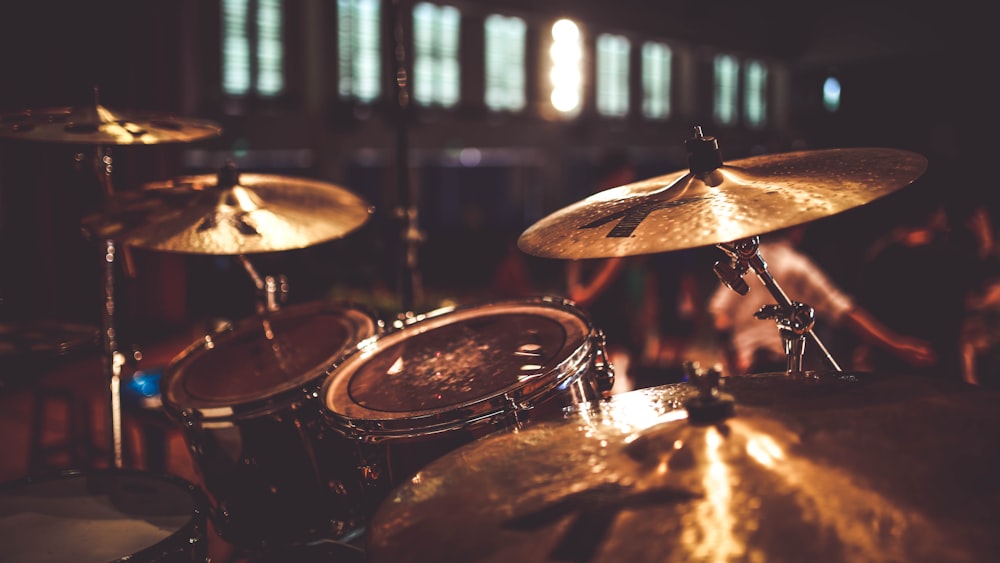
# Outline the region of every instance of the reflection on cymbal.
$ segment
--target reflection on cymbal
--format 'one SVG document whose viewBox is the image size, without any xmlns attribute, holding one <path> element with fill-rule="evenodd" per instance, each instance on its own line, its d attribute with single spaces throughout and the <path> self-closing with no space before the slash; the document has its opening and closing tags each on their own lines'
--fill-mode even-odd
<svg viewBox="0 0 1000 563">
<path fill-rule="evenodd" d="M 693 395 L 686 384 L 673 384 L 615 395 L 608 401 L 588 404 L 558 421 L 540 421 L 519 431 L 500 431 L 443 455 L 396 489 L 378 508 L 369 527 L 368 555 L 371 562 L 491 561 L 656 562 L 721 561 L 979 561 L 992 559 L 1000 548 L 997 473 L 1000 468 L 1000 409 L 994 408 L 999 394 L 965 385 L 947 385 L 917 377 L 883 377 L 872 374 L 808 373 L 798 375 L 768 374 L 725 378 L 726 390 L 737 402 L 732 417 L 696 424 L 680 405 Z"/>
<path fill-rule="evenodd" d="M 218 175 L 187 176 L 164 182 L 146 184 L 141 191 L 119 193 L 112 197 L 104 212 L 83 218 L 84 227 L 92 236 L 120 241 L 130 246 L 152 250 L 193 254 L 236 255 L 298 249 L 339 238 L 362 226 L 374 211 L 370 204 L 347 189 L 320 181 L 263 174 L 237 174 L 231 166 Z"/>
<path fill-rule="evenodd" d="M 545 258 L 577 259 L 635 255 L 684 249 L 730 242 L 812 221 L 863 205 L 909 184 L 921 175 L 926 167 L 926 158 L 916 153 L 890 148 L 846 148 L 795 152 L 753 157 L 722 164 L 704 171 L 682 171 L 605 190 L 550 214 L 531 226 L 519 237 L 518 246 L 526 253 Z"/>
<path fill-rule="evenodd" d="M 143 111 L 131 113 L 113 111 L 101 105 L 90 106 L 32 109 L 0 115 L 0 137 L 14 139 L 47 142 L 109 145 L 126 145 L 188 142 L 221 135 L 222 130 L 219 125 L 209 121 L 178 117 L 172 114 Z"/>
</svg>

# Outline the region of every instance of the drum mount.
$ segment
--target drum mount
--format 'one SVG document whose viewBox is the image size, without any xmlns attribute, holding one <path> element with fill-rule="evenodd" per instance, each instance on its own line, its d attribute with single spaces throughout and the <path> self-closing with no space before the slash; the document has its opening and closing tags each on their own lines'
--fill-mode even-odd
<svg viewBox="0 0 1000 563">
<path fill-rule="evenodd" d="M 813 329 L 815 318 L 814 309 L 807 304 L 791 301 L 768 270 L 766 261 L 762 257 L 759 250 L 759 236 L 754 236 L 731 243 L 722 243 L 715 245 L 731 257 L 728 263 L 721 261 L 715 263 L 714 270 L 718 278 L 728 287 L 741 295 L 746 295 L 750 288 L 742 277 L 752 268 L 762 283 L 776 300 L 776 304 L 766 305 L 755 313 L 755 317 L 762 320 L 774 319 L 781 335 L 787 359 L 787 373 L 802 373 L 806 337 L 808 336 L 819 349 L 833 370 L 840 372 L 841 368 Z"/>
</svg>

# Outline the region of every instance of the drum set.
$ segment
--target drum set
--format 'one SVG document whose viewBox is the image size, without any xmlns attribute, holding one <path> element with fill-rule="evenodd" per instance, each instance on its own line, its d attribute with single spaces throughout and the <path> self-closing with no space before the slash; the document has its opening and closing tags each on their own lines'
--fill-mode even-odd
<svg viewBox="0 0 1000 563">
<path fill-rule="evenodd" d="M 715 245 L 728 257 L 714 266 L 721 281 L 740 294 L 750 290 L 743 277 L 752 270 L 776 302 L 769 315 L 786 341 L 787 371 L 736 377 L 690 363 L 686 382 L 611 395 L 615 371 L 606 354 L 604 333 L 577 304 L 556 295 L 465 304 L 385 318 L 365 305 L 343 301 L 318 301 L 285 306 L 287 279 L 259 275 L 248 256 L 301 248 L 346 236 L 367 222 L 375 208 L 349 190 L 322 182 L 240 172 L 230 163 L 213 175 L 182 177 L 118 194 L 109 189 L 105 207 L 81 222 L 106 251 L 106 308 L 102 330 L 114 429 L 110 467 L 26 479 L 0 485 L 0 545 L 17 549 L 33 537 L 57 538 L 47 560 L 78 560 L 207 561 L 208 527 L 238 549 L 240 561 L 576 561 L 978 561 L 997 553 L 994 472 L 998 463 L 996 395 L 967 386 L 843 371 L 813 331 L 813 310 L 786 295 L 759 252 L 757 236 L 861 206 L 904 187 L 924 173 L 925 157 L 896 149 L 836 149 L 761 156 L 724 163 L 716 140 L 696 128 L 686 144 L 691 169 L 607 190 L 551 214 L 527 229 L 517 241 L 524 253 L 555 259 L 606 258 Z M 114 262 L 119 245 L 164 252 L 233 256 L 258 288 L 256 314 L 209 330 L 171 360 L 160 383 L 163 410 L 182 435 L 201 483 L 122 468 L 118 386 L 125 363 L 114 332 Z M 102 145 L 191 141 L 220 133 L 211 123 L 164 116 L 135 120 L 99 106 L 92 112 L 26 112 L 3 136 Z M 801 370 L 807 340 L 828 359 L 829 373 Z M 103 541 L 114 522 L 128 522 L 128 543 Z"/>
</svg>

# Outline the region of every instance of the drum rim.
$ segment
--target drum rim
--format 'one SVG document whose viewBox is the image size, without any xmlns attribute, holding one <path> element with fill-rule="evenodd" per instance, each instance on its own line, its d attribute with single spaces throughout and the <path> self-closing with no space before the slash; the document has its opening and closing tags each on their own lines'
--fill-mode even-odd
<svg viewBox="0 0 1000 563">
<path fill-rule="evenodd" d="M 155 561 L 176 552 L 182 547 L 201 550 L 207 550 L 207 526 L 209 517 L 210 503 L 208 497 L 202 488 L 188 480 L 170 473 L 127 468 L 71 468 L 23 476 L 0 482 L 0 493 L 5 493 L 30 485 L 57 481 L 74 478 L 107 475 L 118 475 L 131 478 L 149 478 L 176 486 L 184 490 L 191 496 L 192 510 L 186 522 L 161 540 L 136 552 L 112 560 L 108 563 L 119 563 L 137 561 Z"/>
<path fill-rule="evenodd" d="M 317 392 L 327 367 L 334 359 L 350 352 L 361 342 L 384 332 L 384 323 L 374 309 L 369 306 L 349 301 L 326 301 L 321 300 L 301 303 L 283 308 L 273 312 L 253 315 L 229 324 L 218 332 L 208 334 L 194 342 L 170 360 L 161 380 L 163 408 L 174 417 L 180 419 L 194 417 L 199 420 L 222 421 L 256 417 L 309 398 Z M 206 338 L 212 337 L 214 346 L 224 345 L 229 339 L 237 337 L 269 317 L 296 317 L 323 313 L 345 313 L 342 318 L 351 320 L 355 334 L 322 360 L 303 372 L 293 383 L 285 383 L 271 392 L 231 403 L 211 402 L 189 396 L 178 384 L 196 362 L 210 350 Z"/>
<path fill-rule="evenodd" d="M 443 307 L 408 319 L 400 326 L 389 332 L 369 338 L 331 364 L 322 383 L 319 396 L 323 415 L 329 424 L 341 431 L 349 434 L 359 431 L 368 436 L 410 437 L 445 432 L 480 421 L 513 414 L 516 408 L 511 402 L 530 407 L 551 396 L 555 390 L 580 377 L 590 366 L 590 360 L 593 354 L 596 329 L 587 313 L 570 300 L 559 296 L 545 295 L 526 299 L 499 299 L 464 305 Z M 342 379 L 351 375 L 340 370 L 354 362 L 364 362 L 362 355 L 387 339 L 405 338 L 404 331 L 417 328 L 448 316 L 456 316 L 459 322 L 472 317 L 473 313 L 486 312 L 492 309 L 508 309 L 512 314 L 521 309 L 530 309 L 555 311 L 582 323 L 581 340 L 575 348 L 565 345 L 571 351 L 556 364 L 547 368 L 544 375 L 553 377 L 541 377 L 528 384 L 517 384 L 473 398 L 463 403 L 440 408 L 408 411 L 392 416 L 367 418 L 349 415 L 332 408 L 330 397 L 335 387 L 342 384 Z M 384 414 L 380 411 L 359 407 L 365 413 Z"/>
</svg>

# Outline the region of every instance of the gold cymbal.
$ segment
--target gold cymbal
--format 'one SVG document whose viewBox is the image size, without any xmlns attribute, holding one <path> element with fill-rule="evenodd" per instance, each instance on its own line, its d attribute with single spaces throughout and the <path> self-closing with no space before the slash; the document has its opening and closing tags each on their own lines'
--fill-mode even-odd
<svg viewBox="0 0 1000 563">
<path fill-rule="evenodd" d="M 303 248 L 342 237 L 365 224 L 375 210 L 363 198 L 342 187 L 320 181 L 264 174 L 237 174 L 234 168 L 228 166 L 218 175 L 186 176 L 167 181 L 146 184 L 138 191 L 119 193 L 112 197 L 104 211 L 84 218 L 83 227 L 94 237 L 119 241 L 131 246 L 152 250 L 192 254 L 233 255 L 280 251 Z"/>
<path fill-rule="evenodd" d="M 681 171 L 605 190 L 550 214 L 529 227 L 519 238 L 518 247 L 526 253 L 545 258 L 581 259 L 636 255 L 677 250 L 730 242 L 823 218 L 865 204 L 899 189 L 917 179 L 926 169 L 926 157 L 909 151 L 887 148 L 843 148 L 756 156 L 710 167 L 703 171 Z"/>
<path fill-rule="evenodd" d="M 371 562 L 491 561 L 657 562 L 718 561 L 978 561 L 994 559 L 1000 544 L 995 532 L 1000 520 L 995 508 L 1000 499 L 996 476 L 1000 466 L 1000 409 L 995 408 L 998 392 L 917 377 L 811 372 L 797 376 L 769 374 L 725 378 L 725 389 L 737 403 L 729 418 L 695 423 L 681 404 L 692 396 L 686 384 L 673 384 L 615 395 L 609 401 L 591 403 L 558 421 L 538 421 L 518 431 L 499 431 L 443 455 L 398 487 L 376 510 L 369 527 L 368 557 Z"/>
<path fill-rule="evenodd" d="M 179 117 L 171 114 L 144 111 L 132 113 L 113 111 L 99 104 L 88 106 L 33 109 L 0 115 L 0 137 L 15 139 L 46 142 L 111 145 L 127 145 L 188 142 L 221 135 L 222 130 L 219 125 L 209 121 Z"/>
</svg>

